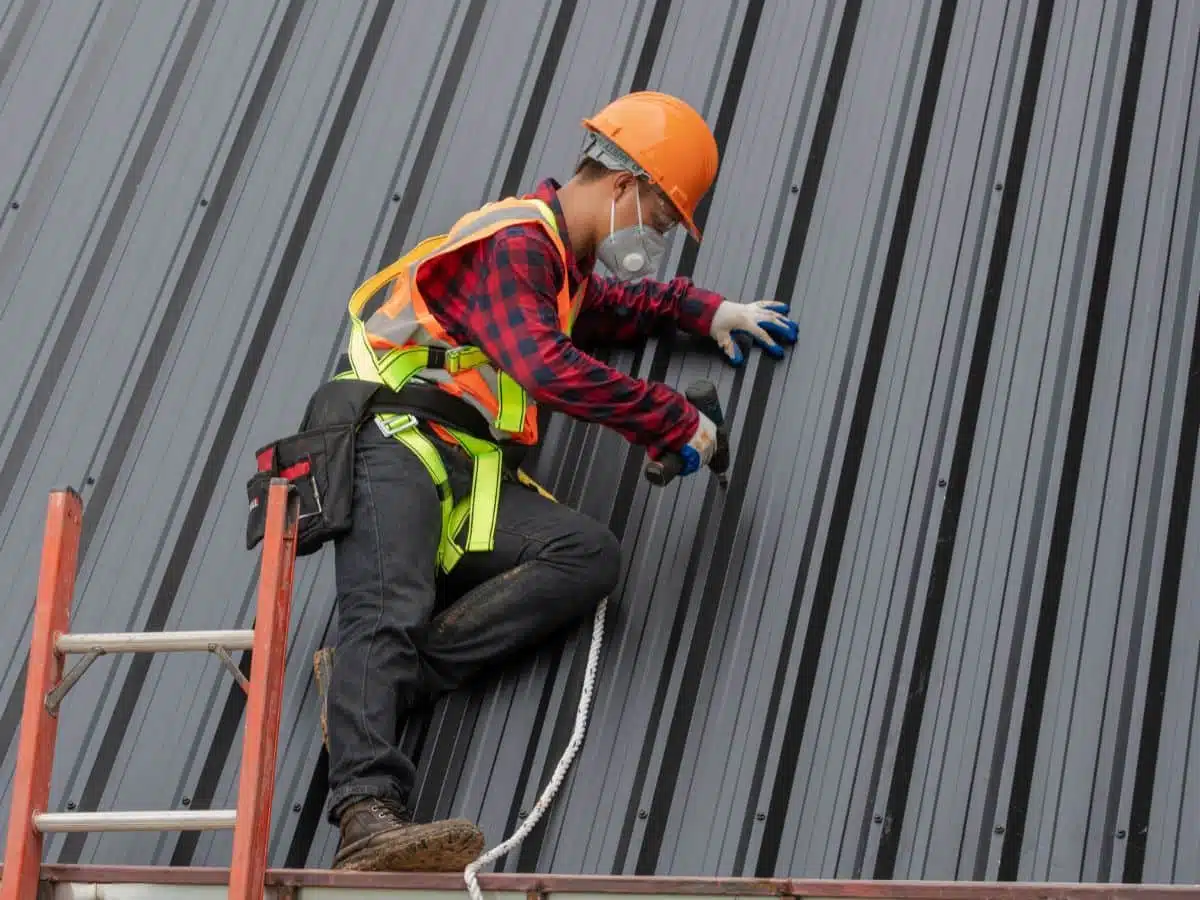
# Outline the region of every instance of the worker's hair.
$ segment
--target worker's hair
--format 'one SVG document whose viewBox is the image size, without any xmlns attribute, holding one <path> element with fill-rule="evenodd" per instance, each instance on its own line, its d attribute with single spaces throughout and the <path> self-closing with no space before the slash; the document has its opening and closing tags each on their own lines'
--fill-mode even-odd
<svg viewBox="0 0 1200 900">
<path fill-rule="evenodd" d="M 575 174 L 582 182 L 587 183 L 593 182 L 613 173 L 616 171 L 608 168 L 596 160 L 590 157 L 582 157 L 575 170 Z"/>
</svg>

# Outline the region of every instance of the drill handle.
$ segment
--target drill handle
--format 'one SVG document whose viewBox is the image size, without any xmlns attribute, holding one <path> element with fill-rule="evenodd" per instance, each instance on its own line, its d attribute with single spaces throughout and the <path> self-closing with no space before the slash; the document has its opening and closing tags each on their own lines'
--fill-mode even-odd
<svg viewBox="0 0 1200 900">
<path fill-rule="evenodd" d="M 715 385 L 708 380 L 699 380 L 692 383 L 685 392 L 686 398 L 717 426 L 717 445 L 708 467 L 719 475 L 724 475 L 729 465 L 728 435 L 721 406 Z M 644 476 L 648 482 L 659 487 L 666 486 L 683 471 L 684 464 L 683 455 L 672 453 L 665 455 L 662 460 L 648 462 L 644 469 Z"/>
</svg>

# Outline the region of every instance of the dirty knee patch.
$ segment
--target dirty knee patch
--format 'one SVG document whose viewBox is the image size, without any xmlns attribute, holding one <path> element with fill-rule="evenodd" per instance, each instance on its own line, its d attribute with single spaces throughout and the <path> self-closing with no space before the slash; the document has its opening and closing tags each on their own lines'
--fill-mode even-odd
<svg viewBox="0 0 1200 900">
<path fill-rule="evenodd" d="M 319 718 L 323 744 L 328 749 L 327 700 L 331 676 L 334 648 L 322 648 L 315 653 L 313 659 L 314 678 L 319 700 Z"/>
</svg>

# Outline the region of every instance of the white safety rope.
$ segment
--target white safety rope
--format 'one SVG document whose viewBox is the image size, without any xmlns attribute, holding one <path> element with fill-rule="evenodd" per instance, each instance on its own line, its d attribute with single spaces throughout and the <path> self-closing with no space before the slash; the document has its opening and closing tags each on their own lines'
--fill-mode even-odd
<svg viewBox="0 0 1200 900">
<path fill-rule="evenodd" d="M 608 598 L 600 602 L 595 614 L 593 631 L 580 699 L 572 737 L 549 782 L 522 825 L 508 839 L 482 855 L 465 868 L 464 877 L 471 900 L 483 900 L 482 892 L 478 886 L 476 876 L 479 869 L 501 857 L 520 844 L 548 809 L 583 741 L 593 693 L 603 635 L 603 630 Z"/>
</svg>

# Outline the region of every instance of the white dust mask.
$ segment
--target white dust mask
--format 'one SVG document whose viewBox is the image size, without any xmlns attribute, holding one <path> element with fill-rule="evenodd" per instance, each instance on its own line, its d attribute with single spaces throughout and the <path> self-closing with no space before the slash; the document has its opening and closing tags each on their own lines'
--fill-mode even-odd
<svg viewBox="0 0 1200 900">
<path fill-rule="evenodd" d="M 638 221 L 636 225 L 615 231 L 615 199 L 610 209 L 610 234 L 597 246 L 596 257 L 619 279 L 625 281 L 641 278 L 656 270 L 666 248 L 666 237 L 654 229 L 644 225 L 641 214 L 640 199 L 635 182 L 635 197 L 637 201 Z"/>
</svg>

